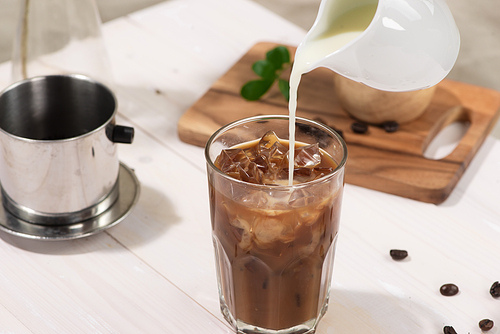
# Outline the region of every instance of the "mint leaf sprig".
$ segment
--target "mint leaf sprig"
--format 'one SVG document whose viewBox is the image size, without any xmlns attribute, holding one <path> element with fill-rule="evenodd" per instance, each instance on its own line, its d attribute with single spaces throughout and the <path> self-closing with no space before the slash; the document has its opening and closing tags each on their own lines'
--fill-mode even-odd
<svg viewBox="0 0 500 334">
<path fill-rule="evenodd" d="M 282 73 L 292 65 L 290 58 L 290 54 L 287 48 L 283 46 L 279 46 L 266 53 L 266 59 L 256 61 L 252 66 L 252 69 L 261 79 L 252 80 L 244 84 L 240 93 L 243 98 L 250 101 L 255 101 L 260 99 L 271 87 L 275 81 L 278 81 L 278 87 L 281 93 L 288 102 L 289 100 L 289 81 L 281 78 Z"/>
</svg>

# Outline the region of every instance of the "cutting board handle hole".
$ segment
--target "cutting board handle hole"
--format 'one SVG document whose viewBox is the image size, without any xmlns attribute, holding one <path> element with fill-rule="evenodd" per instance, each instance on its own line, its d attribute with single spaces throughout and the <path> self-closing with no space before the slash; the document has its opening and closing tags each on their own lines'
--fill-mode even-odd
<svg viewBox="0 0 500 334">
<path fill-rule="evenodd" d="M 435 160 L 443 159 L 452 153 L 460 143 L 460 142 L 467 132 L 471 124 L 469 111 L 465 108 L 461 106 L 457 106 L 447 110 L 435 123 L 429 132 L 427 137 L 424 142 L 423 147 L 423 156 L 428 159 Z"/>
</svg>

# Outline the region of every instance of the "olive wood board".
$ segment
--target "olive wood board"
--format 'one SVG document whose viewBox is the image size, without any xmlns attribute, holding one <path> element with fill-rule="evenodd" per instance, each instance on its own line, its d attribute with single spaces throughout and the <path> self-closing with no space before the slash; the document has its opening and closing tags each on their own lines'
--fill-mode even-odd
<svg viewBox="0 0 500 334">
<path fill-rule="evenodd" d="M 398 131 L 390 133 L 384 131 L 381 127 L 369 126 L 368 132 L 364 134 L 353 133 L 350 126 L 355 120 L 348 115 L 339 104 L 333 88 L 333 72 L 327 69 L 320 68 L 303 75 L 299 88 L 297 116 L 313 119 L 320 118 L 329 126 L 342 131 L 348 150 L 348 157 L 345 173 L 347 183 L 424 202 L 439 204 L 447 198 L 459 180 L 499 117 L 500 103 L 500 92 L 477 86 L 445 79 L 438 84 L 430 105 L 422 116 L 412 122 L 401 124 Z M 254 62 L 265 57 L 266 52 L 279 44 L 264 42 L 256 44 L 195 103 L 185 112 L 178 122 L 178 136 L 184 142 L 203 147 L 211 135 L 222 126 L 233 121 L 251 116 L 269 114 L 288 114 L 288 104 L 279 91 L 276 84 L 259 101 L 247 101 L 239 95 L 241 87 L 248 81 L 258 78 L 251 68 Z M 466 132 L 452 153 L 444 158 L 437 160 L 425 158 L 423 153 L 430 142 L 443 128 L 455 121 L 465 122 L 469 124 Z M 295 51 L 295 47 L 288 46 L 292 55 Z"/>
</svg>

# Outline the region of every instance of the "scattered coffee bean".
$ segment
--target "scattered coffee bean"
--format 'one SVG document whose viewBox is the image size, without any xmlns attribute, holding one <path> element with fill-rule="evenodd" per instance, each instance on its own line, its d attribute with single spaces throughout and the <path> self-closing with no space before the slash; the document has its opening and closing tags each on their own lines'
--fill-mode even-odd
<svg viewBox="0 0 500 334">
<path fill-rule="evenodd" d="M 399 129 L 399 125 L 397 122 L 393 121 L 387 121 L 383 123 L 382 122 L 382 126 L 385 131 L 389 133 L 395 132 Z"/>
<path fill-rule="evenodd" d="M 500 285 L 499 281 L 495 281 L 497 282 L 494 282 L 490 289 L 490 293 L 493 297 L 498 298 L 500 297 Z"/>
<path fill-rule="evenodd" d="M 351 124 L 351 128 L 353 132 L 361 134 L 366 133 L 368 130 L 368 125 L 364 123 L 360 122 L 355 122 Z"/>
<path fill-rule="evenodd" d="M 297 123 L 296 124 L 296 134 L 301 133 L 306 134 L 315 138 L 318 142 L 320 147 L 326 147 L 331 144 L 332 139 L 327 133 L 317 128 L 311 126 L 307 124 Z"/>
<path fill-rule="evenodd" d="M 390 256 L 395 260 L 401 260 L 407 257 L 408 256 L 408 252 L 405 250 L 401 250 L 394 249 L 390 250 Z"/>
<path fill-rule="evenodd" d="M 479 322 L 479 326 L 482 331 L 488 331 L 492 329 L 494 325 L 494 322 L 492 320 L 488 319 L 484 319 Z"/>
<path fill-rule="evenodd" d="M 444 334 L 457 334 L 457 333 L 452 326 L 444 326 L 443 331 Z"/>
<path fill-rule="evenodd" d="M 449 284 L 445 284 L 440 287 L 440 293 L 444 296 L 452 296 L 456 295 L 459 291 L 459 289 L 457 285 L 450 283 Z"/>
<path fill-rule="evenodd" d="M 343 132 L 340 130 L 328 124 L 326 121 L 319 117 L 317 117 L 313 119 L 315 121 L 323 124 L 330 127 L 336 132 L 343 138 Z"/>
<path fill-rule="evenodd" d="M 344 138 L 343 133 L 343 131 L 333 127 L 331 127 L 334 131 L 338 133 L 340 137 Z"/>
<path fill-rule="evenodd" d="M 320 123 L 327 125 L 326 120 L 325 122 L 322 118 L 318 117 L 315 117 L 313 120 Z"/>
</svg>

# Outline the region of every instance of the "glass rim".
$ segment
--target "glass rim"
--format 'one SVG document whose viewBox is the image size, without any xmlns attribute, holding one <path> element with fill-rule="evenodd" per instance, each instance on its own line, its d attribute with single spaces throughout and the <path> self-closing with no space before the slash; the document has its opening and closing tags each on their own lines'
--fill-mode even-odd
<svg viewBox="0 0 500 334">
<path fill-rule="evenodd" d="M 242 124 L 259 121 L 276 119 L 283 120 L 289 120 L 289 115 L 259 115 L 244 118 L 231 122 L 221 127 L 211 135 L 206 144 L 204 151 L 205 159 L 210 168 L 225 178 L 233 182 L 258 187 L 256 188 L 279 190 L 300 188 L 308 186 L 312 184 L 321 183 L 332 178 L 342 170 L 344 169 L 348 156 L 347 146 L 343 138 L 333 129 L 327 125 L 313 120 L 302 117 L 295 117 L 295 122 L 300 121 L 313 124 L 320 129 L 333 135 L 340 143 L 344 154 L 337 166 L 332 172 L 317 179 L 307 182 L 291 185 L 267 185 L 247 182 L 232 177 L 223 172 L 215 166 L 214 161 L 210 158 L 209 151 L 212 144 L 218 135 L 230 129 Z"/>
</svg>

